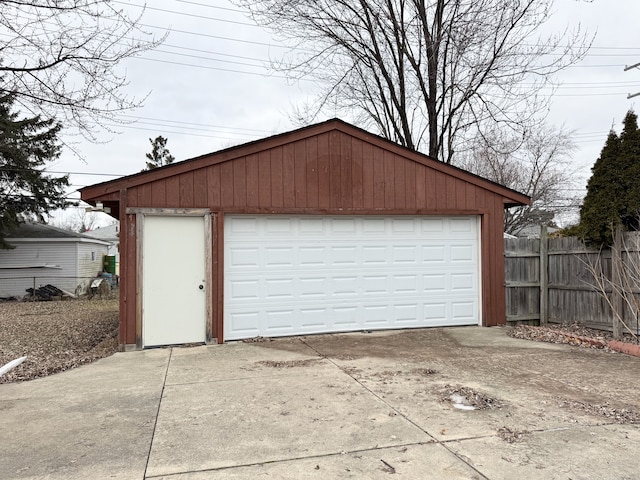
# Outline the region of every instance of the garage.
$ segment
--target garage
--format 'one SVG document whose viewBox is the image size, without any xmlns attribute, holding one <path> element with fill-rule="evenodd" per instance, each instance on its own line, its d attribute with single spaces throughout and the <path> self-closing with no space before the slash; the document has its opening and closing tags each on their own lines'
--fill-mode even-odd
<svg viewBox="0 0 640 480">
<path fill-rule="evenodd" d="M 466 325 L 491 326 L 505 324 L 504 259 L 503 235 L 504 209 L 530 203 L 527 196 L 399 145 L 340 120 L 331 120 L 80 189 L 83 201 L 105 207 L 120 221 L 120 347 L 125 350 L 186 343 L 214 343 L 251 338 L 352 331 Z"/>
<path fill-rule="evenodd" d="M 443 217 L 421 216 L 393 217 L 367 216 L 257 216 L 241 215 L 226 217 L 225 242 L 225 331 L 227 340 L 248 338 L 349 331 L 479 324 L 478 256 L 478 217 Z"/>
</svg>

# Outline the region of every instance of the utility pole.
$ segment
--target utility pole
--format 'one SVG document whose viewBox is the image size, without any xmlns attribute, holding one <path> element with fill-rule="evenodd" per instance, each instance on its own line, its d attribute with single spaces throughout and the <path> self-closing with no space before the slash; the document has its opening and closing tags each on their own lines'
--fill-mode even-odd
<svg viewBox="0 0 640 480">
<path fill-rule="evenodd" d="M 637 63 L 629 66 L 625 66 L 624 70 L 625 72 L 634 68 L 639 68 L 640 66 L 640 62 Z M 639 92 L 632 94 L 628 94 L 627 99 L 630 99 L 637 96 L 640 96 L 640 92 Z"/>
</svg>

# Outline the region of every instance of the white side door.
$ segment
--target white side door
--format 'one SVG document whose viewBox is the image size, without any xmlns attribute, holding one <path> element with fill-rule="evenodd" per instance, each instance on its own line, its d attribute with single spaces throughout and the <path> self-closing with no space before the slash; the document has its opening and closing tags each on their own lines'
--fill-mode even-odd
<svg viewBox="0 0 640 480">
<path fill-rule="evenodd" d="M 206 304 L 207 298 L 205 280 L 205 221 L 203 216 L 156 216 L 146 215 L 144 219 L 142 234 L 142 347 L 176 344 L 204 342 L 206 337 Z"/>
</svg>

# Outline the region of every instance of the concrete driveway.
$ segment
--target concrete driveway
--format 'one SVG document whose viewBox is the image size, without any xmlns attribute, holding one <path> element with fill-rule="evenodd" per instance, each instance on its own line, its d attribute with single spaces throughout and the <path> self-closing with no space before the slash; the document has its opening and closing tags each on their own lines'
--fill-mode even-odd
<svg viewBox="0 0 640 480">
<path fill-rule="evenodd" d="M 436 479 L 634 479 L 640 477 L 640 391 L 640 359 L 619 354 L 511 339 L 504 328 L 469 327 L 300 337 L 261 342 L 123 353 L 62 374 L 21 384 L 0 385 L 0 479 L 131 479 L 158 478 L 190 480 L 257 478 L 294 479 L 385 478 Z M 466 399 L 476 400 L 485 409 L 461 410 L 453 405 Z"/>
</svg>

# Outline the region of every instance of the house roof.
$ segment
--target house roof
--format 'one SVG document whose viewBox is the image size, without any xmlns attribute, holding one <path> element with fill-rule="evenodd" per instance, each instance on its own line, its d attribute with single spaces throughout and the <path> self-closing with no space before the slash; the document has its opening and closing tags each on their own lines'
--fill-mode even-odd
<svg viewBox="0 0 640 480">
<path fill-rule="evenodd" d="M 410 150 L 395 143 L 336 118 L 327 121 L 225 149 L 138 173 L 85 187 L 79 190 L 84 201 L 93 204 L 102 200 L 118 200 L 120 190 L 137 186 L 215 164 L 225 162 L 270 148 L 294 142 L 335 130 L 378 146 L 433 169 L 460 179 L 492 192 L 503 197 L 505 207 L 524 205 L 530 203 L 530 198 L 521 193 L 452 165 L 446 164 L 421 153 Z"/>
<path fill-rule="evenodd" d="M 86 232 L 83 235 L 102 240 L 116 242 L 119 240 L 119 224 L 114 224 L 104 227 L 97 228 Z"/>
<path fill-rule="evenodd" d="M 21 223 L 17 228 L 10 231 L 4 235 L 7 240 L 22 240 L 33 241 L 37 240 L 48 241 L 62 241 L 60 240 L 107 244 L 109 243 L 98 239 L 89 237 L 85 235 L 49 225 L 34 223 Z"/>
</svg>

